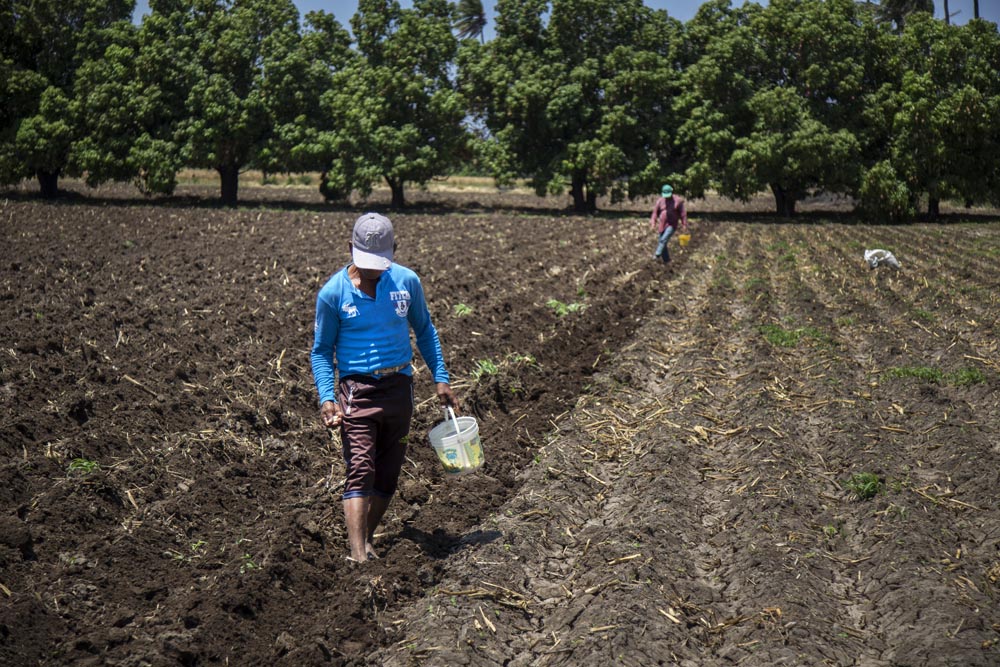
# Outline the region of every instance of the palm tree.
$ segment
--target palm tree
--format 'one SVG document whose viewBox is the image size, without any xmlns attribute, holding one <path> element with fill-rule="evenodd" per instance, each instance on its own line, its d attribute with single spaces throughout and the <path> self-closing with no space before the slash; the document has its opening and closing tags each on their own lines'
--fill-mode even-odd
<svg viewBox="0 0 1000 667">
<path fill-rule="evenodd" d="M 894 23 L 898 32 L 902 32 L 904 28 L 906 17 L 918 11 L 925 11 L 933 14 L 934 10 L 934 5 L 933 0 L 881 0 L 878 15 L 881 21 Z"/>
<path fill-rule="evenodd" d="M 481 0 L 459 0 L 457 7 L 457 17 L 455 24 L 460 39 L 479 37 L 482 42 L 484 42 L 484 36 L 483 32 L 487 22 L 484 9 Z"/>
</svg>

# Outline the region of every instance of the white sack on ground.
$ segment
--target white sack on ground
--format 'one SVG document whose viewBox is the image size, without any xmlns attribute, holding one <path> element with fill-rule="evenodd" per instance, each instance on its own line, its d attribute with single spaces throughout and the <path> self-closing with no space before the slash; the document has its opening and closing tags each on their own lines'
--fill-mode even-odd
<svg viewBox="0 0 1000 667">
<path fill-rule="evenodd" d="M 864 253 L 864 259 L 872 270 L 881 265 L 885 265 L 890 266 L 895 269 L 901 269 L 900 264 L 893 254 L 887 250 L 877 249 L 868 250 L 866 249 Z"/>
</svg>

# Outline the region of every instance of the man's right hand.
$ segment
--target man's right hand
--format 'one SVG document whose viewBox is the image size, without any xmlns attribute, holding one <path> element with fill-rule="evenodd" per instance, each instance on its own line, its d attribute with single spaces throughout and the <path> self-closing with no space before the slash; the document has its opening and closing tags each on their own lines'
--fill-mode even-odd
<svg viewBox="0 0 1000 667">
<path fill-rule="evenodd" d="M 343 418 L 343 412 L 339 404 L 332 401 L 325 401 L 321 406 L 320 410 L 321 418 L 323 425 L 328 428 L 338 427 L 342 422 Z"/>
</svg>

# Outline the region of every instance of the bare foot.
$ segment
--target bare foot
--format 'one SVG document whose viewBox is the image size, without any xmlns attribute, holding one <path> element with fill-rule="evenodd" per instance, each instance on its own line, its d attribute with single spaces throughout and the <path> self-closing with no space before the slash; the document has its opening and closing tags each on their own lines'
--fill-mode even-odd
<svg viewBox="0 0 1000 667">
<path fill-rule="evenodd" d="M 366 554 L 368 560 L 376 560 L 380 558 L 375 551 L 374 547 L 369 541 L 366 545 Z"/>
</svg>

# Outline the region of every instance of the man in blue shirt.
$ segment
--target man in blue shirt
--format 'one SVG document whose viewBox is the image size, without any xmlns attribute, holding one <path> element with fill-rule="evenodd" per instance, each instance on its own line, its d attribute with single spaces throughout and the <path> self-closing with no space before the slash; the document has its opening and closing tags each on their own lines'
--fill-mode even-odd
<svg viewBox="0 0 1000 667">
<path fill-rule="evenodd" d="M 439 337 L 428 312 L 420 280 L 414 271 L 392 262 L 396 246 L 391 221 L 378 213 L 366 213 L 355 221 L 351 243 L 352 263 L 335 273 L 321 289 L 317 297 L 314 342 L 310 361 L 319 396 L 321 420 L 326 428 L 340 427 L 346 475 L 343 503 L 352 561 L 363 561 L 377 557 L 371 540 L 396 490 L 406 448 L 404 437 L 408 434 L 413 411 L 412 366 L 413 352 L 408 331 L 412 328 L 420 354 L 432 374 L 441 404 L 457 407 L 443 359 Z"/>
</svg>

